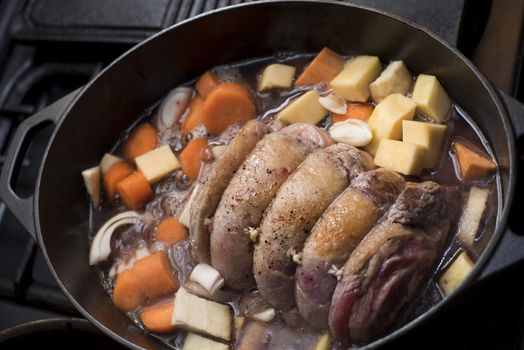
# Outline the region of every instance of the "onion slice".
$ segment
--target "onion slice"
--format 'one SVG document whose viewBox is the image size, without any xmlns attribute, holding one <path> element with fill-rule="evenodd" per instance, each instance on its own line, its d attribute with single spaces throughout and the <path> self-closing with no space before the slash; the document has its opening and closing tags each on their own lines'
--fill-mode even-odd
<svg viewBox="0 0 524 350">
<path fill-rule="evenodd" d="M 122 225 L 137 224 L 142 221 L 142 216 L 138 213 L 134 211 L 127 211 L 116 215 L 106 222 L 97 232 L 91 244 L 89 260 L 89 264 L 92 265 L 105 260 L 109 255 L 111 251 L 110 244 L 112 234 L 116 229 Z"/>
<path fill-rule="evenodd" d="M 193 89 L 186 87 L 177 87 L 170 92 L 165 98 L 160 106 L 158 115 L 155 119 L 155 124 L 158 130 L 170 129 L 182 115 L 187 108 L 193 93 Z"/>
<path fill-rule="evenodd" d="M 201 285 L 210 295 L 214 295 L 224 284 L 224 280 L 218 271 L 208 264 L 200 263 L 194 268 L 190 276 L 190 280 L 195 282 Z"/>
</svg>

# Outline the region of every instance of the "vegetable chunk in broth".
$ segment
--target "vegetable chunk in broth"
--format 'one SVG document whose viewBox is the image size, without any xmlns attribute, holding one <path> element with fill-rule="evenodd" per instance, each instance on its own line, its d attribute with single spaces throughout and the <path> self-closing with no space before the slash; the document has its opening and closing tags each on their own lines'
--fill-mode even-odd
<svg viewBox="0 0 524 350">
<path fill-rule="evenodd" d="M 142 330 L 175 349 L 341 349 L 373 342 L 421 314 L 454 291 L 467 276 L 489 241 L 496 221 L 499 192 L 498 168 L 489 146 L 472 119 L 448 93 L 437 77 L 420 71 L 416 76 L 401 59 L 389 62 L 364 54 L 347 58 L 325 47 L 319 54 L 279 53 L 273 56 L 216 67 L 166 93 L 166 97 L 143 112 L 101 160 L 82 173 L 92 210 L 90 262 L 99 273 L 101 282 L 120 311 L 126 313 Z"/>
</svg>

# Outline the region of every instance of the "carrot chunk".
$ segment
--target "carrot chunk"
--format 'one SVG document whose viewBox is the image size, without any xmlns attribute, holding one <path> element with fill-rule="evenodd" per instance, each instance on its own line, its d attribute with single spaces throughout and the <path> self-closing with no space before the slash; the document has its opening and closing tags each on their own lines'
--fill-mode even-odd
<svg viewBox="0 0 524 350">
<path fill-rule="evenodd" d="M 171 264 L 167 256 L 162 252 L 158 252 L 141 259 L 137 260 L 134 265 L 133 270 L 136 276 L 138 283 L 144 292 L 145 296 L 151 299 L 170 293 L 175 293 L 179 286 L 177 279 L 172 273 Z"/>
<path fill-rule="evenodd" d="M 199 96 L 195 96 L 191 102 L 189 106 L 189 110 L 182 124 L 181 129 L 183 135 L 189 134 L 197 125 L 202 123 L 202 111 L 204 103 L 204 99 Z"/>
<path fill-rule="evenodd" d="M 170 333 L 175 331 L 176 327 L 171 324 L 172 315 L 174 310 L 174 303 L 172 302 L 152 306 L 145 309 L 140 312 L 140 317 L 143 324 L 148 329 L 152 332 L 159 333 Z"/>
<path fill-rule="evenodd" d="M 200 77 L 195 86 L 198 93 L 201 97 L 205 99 L 208 95 L 215 87 L 219 85 L 219 82 L 217 77 L 213 72 L 209 71 L 207 71 Z"/>
<path fill-rule="evenodd" d="M 203 123 L 210 134 L 216 135 L 220 134 L 229 126 L 238 122 L 244 122 L 253 118 L 256 114 L 256 107 L 248 91 L 243 85 L 236 83 L 222 83 L 211 91 L 205 100 L 202 113 Z"/>
<path fill-rule="evenodd" d="M 345 114 L 333 114 L 332 118 L 333 122 L 339 122 L 344 121 L 351 118 L 360 120 L 367 121 L 373 111 L 374 107 L 373 105 L 365 103 L 349 103 L 347 110 Z"/>
<path fill-rule="evenodd" d="M 126 269 L 118 275 L 115 283 L 115 287 L 113 293 L 113 300 L 116 306 L 121 310 L 125 312 L 131 311 L 137 308 L 141 304 L 144 299 L 144 294 L 132 269 Z"/>
<path fill-rule="evenodd" d="M 196 181 L 198 177 L 200 170 L 202 158 L 202 151 L 208 147 L 207 139 L 203 138 L 197 138 L 190 141 L 185 147 L 182 151 L 179 156 L 179 160 L 183 171 L 192 181 Z"/>
<path fill-rule="evenodd" d="M 117 189 L 117 184 L 123 179 L 130 175 L 133 171 L 132 167 L 126 162 L 122 161 L 116 163 L 112 165 L 104 176 L 103 183 L 104 191 L 108 200 L 111 201 L 114 199 Z"/>
<path fill-rule="evenodd" d="M 480 150 L 473 149 L 473 147 L 461 142 L 455 142 L 454 145 L 456 156 L 460 171 L 460 174 L 464 180 L 469 181 L 481 180 L 491 175 L 497 168 L 496 163 L 488 156 Z"/>
<path fill-rule="evenodd" d="M 126 159 L 131 160 L 155 148 L 158 142 L 157 130 L 149 123 L 143 123 L 136 127 L 131 133 L 128 137 L 124 144 L 123 149 L 123 154 Z"/>
<path fill-rule="evenodd" d="M 139 208 L 153 196 L 153 192 L 151 187 L 148 181 L 144 175 L 141 171 L 137 171 L 121 180 L 117 185 L 116 189 L 122 200 L 125 206 L 129 209 L 135 210 Z"/>
<path fill-rule="evenodd" d="M 168 244 L 172 244 L 188 239 L 188 232 L 187 228 L 183 225 L 176 219 L 172 217 L 168 217 L 161 222 L 158 226 L 156 232 L 156 239 Z"/>
<path fill-rule="evenodd" d="M 325 46 L 317 55 L 309 65 L 304 70 L 295 83 L 296 86 L 311 85 L 323 82 L 329 82 L 342 70 L 344 63 L 344 58 Z"/>
</svg>

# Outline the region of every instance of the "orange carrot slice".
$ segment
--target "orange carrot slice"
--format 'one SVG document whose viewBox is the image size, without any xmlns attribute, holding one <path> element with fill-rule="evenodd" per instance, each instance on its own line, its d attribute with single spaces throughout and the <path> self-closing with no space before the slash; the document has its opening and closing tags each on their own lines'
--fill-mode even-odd
<svg viewBox="0 0 524 350">
<path fill-rule="evenodd" d="M 148 181 L 144 175 L 141 171 L 137 171 L 123 179 L 117 184 L 116 189 L 117 192 L 120 196 L 125 206 L 129 209 L 135 210 L 141 207 L 145 203 L 153 196 L 153 192 L 151 187 Z"/>
<path fill-rule="evenodd" d="M 144 298 L 144 294 L 132 269 L 126 269 L 118 275 L 115 283 L 115 287 L 113 293 L 113 300 L 116 306 L 121 310 L 125 312 L 131 311 L 136 309 L 142 302 Z"/>
<path fill-rule="evenodd" d="M 151 255 L 136 261 L 134 265 L 133 270 L 136 276 L 138 283 L 144 292 L 145 296 L 151 299 L 170 293 L 174 293 L 178 289 L 179 284 L 176 278 L 172 273 L 171 264 L 168 257 L 163 252 L 159 251 Z"/>
<path fill-rule="evenodd" d="M 310 64 L 306 67 L 302 73 L 297 79 L 295 83 L 296 86 L 309 85 L 317 84 L 321 82 L 329 82 L 342 70 L 344 62 L 344 58 L 325 46 L 317 55 Z"/>
<path fill-rule="evenodd" d="M 360 120 L 367 121 L 374 109 L 373 105 L 365 103 L 349 103 L 347 110 L 345 114 L 332 114 L 332 122 L 337 122 L 344 121 L 351 118 Z"/>
<path fill-rule="evenodd" d="M 208 95 L 215 87 L 219 85 L 219 83 L 218 79 L 216 75 L 210 71 L 207 71 L 201 76 L 197 82 L 195 87 L 198 93 L 201 97 L 205 99 Z"/>
<path fill-rule="evenodd" d="M 172 315 L 174 310 L 174 303 L 172 302 L 152 306 L 142 310 L 140 313 L 140 317 L 142 322 L 146 328 L 155 333 L 170 333 L 175 331 L 176 327 L 171 324 Z"/>
<path fill-rule="evenodd" d="M 126 140 L 123 147 L 123 154 L 126 159 L 131 160 L 155 148 L 158 142 L 157 130 L 149 123 L 143 123 L 136 127 L 131 133 Z"/>
<path fill-rule="evenodd" d="M 158 226 L 156 232 L 156 239 L 168 244 L 172 244 L 188 239 L 188 232 L 187 228 L 183 225 L 176 219 L 172 217 L 168 217 L 163 220 Z"/>
<path fill-rule="evenodd" d="M 243 85 L 236 83 L 223 83 L 214 88 L 205 99 L 203 109 L 203 123 L 206 127 L 209 133 L 216 135 L 220 134 L 228 127 L 233 124 L 246 121 L 253 118 L 256 114 L 256 107 L 248 91 Z"/>
<path fill-rule="evenodd" d="M 480 150 L 476 150 L 462 142 L 455 142 L 454 146 L 458 163 L 460 169 L 460 173 L 464 180 L 469 181 L 481 180 L 489 176 L 495 172 L 497 168 L 497 166 L 495 162 Z"/>
<path fill-rule="evenodd" d="M 103 179 L 103 183 L 104 191 L 108 200 L 111 201 L 114 199 L 116 192 L 117 184 L 123 179 L 130 175 L 133 171 L 132 167 L 126 162 L 121 161 L 116 163 L 111 166 L 105 175 Z"/>
<path fill-rule="evenodd" d="M 179 160 L 183 171 L 192 181 L 196 181 L 200 172 L 201 163 L 202 159 L 202 151 L 208 147 L 207 139 L 203 138 L 196 138 L 189 142 L 182 151 L 179 156 Z"/>
<path fill-rule="evenodd" d="M 181 127 L 182 134 L 185 135 L 189 134 L 197 125 L 202 123 L 203 118 L 202 117 L 202 112 L 204 103 L 204 99 L 199 96 L 195 96 L 191 102 L 189 106 L 189 110 L 187 115 L 184 120 Z"/>
</svg>

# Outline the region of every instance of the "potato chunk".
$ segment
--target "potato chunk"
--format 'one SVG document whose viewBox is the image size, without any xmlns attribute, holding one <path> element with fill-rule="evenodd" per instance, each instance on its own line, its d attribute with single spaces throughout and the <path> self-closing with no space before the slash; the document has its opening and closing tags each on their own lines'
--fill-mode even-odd
<svg viewBox="0 0 524 350">
<path fill-rule="evenodd" d="M 101 183 L 100 176 L 101 178 L 100 165 L 95 167 L 91 168 L 85 170 L 81 173 L 84 180 L 85 186 L 87 191 L 90 196 L 92 204 L 96 209 L 100 203 Z"/>
<path fill-rule="evenodd" d="M 291 102 L 291 103 L 277 115 L 277 119 L 290 124 L 299 122 L 304 123 L 316 124 L 328 115 L 328 110 L 319 103 L 319 94 L 314 90 L 312 90 L 307 92 Z"/>
<path fill-rule="evenodd" d="M 183 346 L 182 350 L 229 350 L 229 346 L 225 344 L 218 342 L 212 340 L 201 336 L 194 333 L 189 332 L 186 336 Z"/>
<path fill-rule="evenodd" d="M 330 85 L 338 96 L 354 102 L 366 102 L 370 95 L 369 86 L 371 82 L 377 78 L 381 71 L 381 64 L 379 58 L 375 56 L 357 56 L 346 63 L 343 69 L 330 83 Z"/>
<path fill-rule="evenodd" d="M 375 81 L 370 84 L 370 92 L 373 100 L 378 103 L 391 94 L 396 93 L 404 95 L 409 91 L 412 83 L 412 79 L 410 73 L 404 63 L 400 60 L 391 62 Z"/>
<path fill-rule="evenodd" d="M 441 151 L 442 142 L 447 129 L 446 125 L 428 123 L 408 120 L 404 120 L 402 123 L 403 141 L 405 142 L 417 144 L 423 146 L 428 150 L 424 167 L 429 169 L 435 167 L 437 161 Z"/>
<path fill-rule="evenodd" d="M 288 89 L 292 87 L 294 77 L 296 68 L 295 67 L 282 64 L 271 64 L 265 68 L 259 82 L 258 91 L 267 91 L 273 89 Z"/>
<path fill-rule="evenodd" d="M 465 251 L 462 251 L 457 257 L 448 267 L 444 273 L 439 280 L 439 285 L 444 295 L 449 295 L 458 287 L 471 271 L 474 265 L 473 261 L 471 259 Z"/>
<path fill-rule="evenodd" d="M 180 167 L 180 163 L 172 151 L 169 145 L 163 145 L 135 158 L 135 160 L 137 167 L 145 176 L 150 183 L 155 183 L 171 173 L 171 172 Z"/>
<path fill-rule="evenodd" d="M 482 218 L 487 206 L 487 202 L 489 194 L 489 190 L 476 187 L 472 187 L 470 190 L 467 202 L 458 225 L 458 236 L 461 241 L 468 246 L 472 245 L 474 241 L 481 222 Z"/>
<path fill-rule="evenodd" d="M 446 92 L 435 76 L 431 75 L 421 74 L 417 78 L 415 84 L 412 97 L 413 101 L 416 103 L 419 110 L 433 119 L 438 123 L 442 123 L 445 119 L 451 107 L 451 101 Z"/>
<path fill-rule="evenodd" d="M 416 108 L 416 104 L 410 99 L 400 94 L 392 94 L 387 97 L 375 107 L 368 121 L 368 123 L 373 133 L 373 138 L 369 144 L 364 149 L 373 155 L 374 155 L 381 139 L 387 139 L 400 140 L 402 136 L 402 121 L 413 119 Z"/>
<path fill-rule="evenodd" d="M 375 165 L 386 168 L 390 170 L 396 171 L 405 175 L 419 175 L 424 166 L 426 153 L 425 147 L 415 144 L 394 140 L 382 139 L 379 144 L 374 160 Z"/>
<path fill-rule="evenodd" d="M 188 292 L 183 288 L 180 288 L 176 294 L 175 301 L 175 308 L 172 319 L 172 324 L 180 328 L 215 337 L 227 341 L 231 341 L 231 330 L 232 316 L 228 306 L 193 295 Z"/>
</svg>

